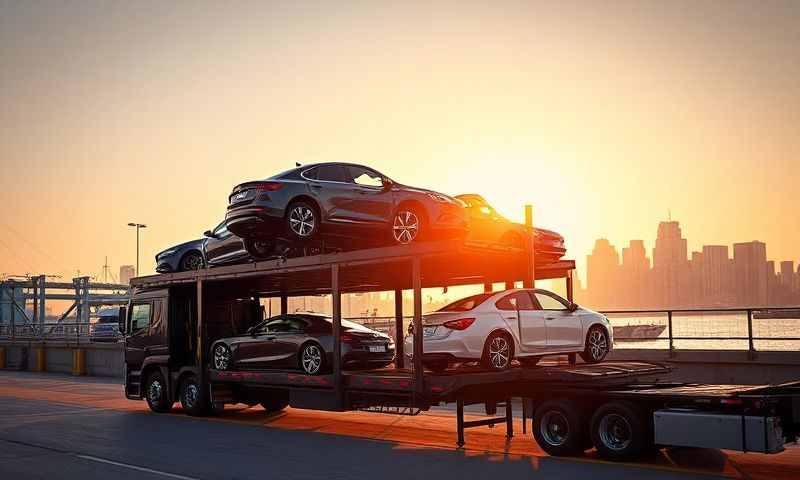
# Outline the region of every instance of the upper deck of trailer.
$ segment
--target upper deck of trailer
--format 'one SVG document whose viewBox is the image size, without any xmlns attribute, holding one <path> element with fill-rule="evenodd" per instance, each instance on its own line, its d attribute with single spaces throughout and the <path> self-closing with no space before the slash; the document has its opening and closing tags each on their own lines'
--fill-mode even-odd
<svg viewBox="0 0 800 480">
<path fill-rule="evenodd" d="M 225 282 L 235 288 L 237 284 L 252 290 L 255 286 L 262 296 L 290 295 L 295 296 L 331 293 L 331 268 L 338 268 L 338 287 L 341 292 L 386 291 L 412 288 L 411 260 L 419 259 L 422 288 L 452 286 L 470 284 L 524 281 L 530 278 L 530 258 L 526 249 L 508 247 L 492 244 L 453 240 L 449 241 L 422 242 L 409 245 L 391 246 L 290 258 L 284 258 L 183 272 L 138 277 L 131 280 L 131 285 L 136 288 L 162 287 L 195 282 Z M 561 260 L 557 262 L 535 266 L 536 279 L 570 278 L 576 264 L 571 260 Z"/>
</svg>

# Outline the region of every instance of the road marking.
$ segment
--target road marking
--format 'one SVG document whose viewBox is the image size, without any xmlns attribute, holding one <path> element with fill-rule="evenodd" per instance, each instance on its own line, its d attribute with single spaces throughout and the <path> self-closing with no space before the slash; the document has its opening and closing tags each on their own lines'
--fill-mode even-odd
<svg viewBox="0 0 800 480">
<path fill-rule="evenodd" d="M 83 454 L 75 454 L 76 457 L 95 462 L 108 464 L 130 469 L 162 476 L 184 480 L 200 480 L 197 478 L 152 469 L 129 464 L 118 462 Z"/>
</svg>

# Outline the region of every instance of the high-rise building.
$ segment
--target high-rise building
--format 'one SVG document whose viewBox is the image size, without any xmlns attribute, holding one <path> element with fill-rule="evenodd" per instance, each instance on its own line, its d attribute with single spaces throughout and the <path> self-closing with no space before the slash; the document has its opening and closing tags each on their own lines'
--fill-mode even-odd
<svg viewBox="0 0 800 480">
<path fill-rule="evenodd" d="M 135 269 L 133 265 L 121 265 L 119 273 L 119 280 L 121 284 L 130 284 L 130 279 L 135 277 L 136 275 Z"/>
<path fill-rule="evenodd" d="M 728 255 L 728 247 L 723 245 L 703 245 L 703 262 L 701 279 L 701 288 L 703 300 L 703 304 L 707 306 L 721 306 L 730 300 L 730 291 L 732 284 L 730 279 L 731 273 L 731 261 Z"/>
<path fill-rule="evenodd" d="M 691 303 L 688 297 L 689 269 L 687 254 L 687 241 L 683 238 L 679 223 L 675 221 L 666 221 L 659 224 L 655 246 L 653 250 L 653 279 L 655 291 L 660 296 L 656 300 L 657 304 L 664 306 L 683 306 Z"/>
<path fill-rule="evenodd" d="M 735 284 L 734 293 L 735 291 L 734 305 L 761 306 L 768 304 L 768 284 L 766 250 L 766 246 L 763 242 L 753 241 L 744 243 L 735 243 L 733 250 L 733 264 L 734 268 L 733 275 Z"/>
<path fill-rule="evenodd" d="M 622 266 L 620 272 L 620 286 L 627 293 L 621 296 L 620 303 L 622 307 L 633 308 L 651 303 L 651 298 L 648 297 L 650 290 L 647 286 L 648 275 L 650 268 L 650 262 L 644 244 L 643 240 L 631 240 L 628 247 L 622 248 Z"/>
<path fill-rule="evenodd" d="M 618 283 L 619 277 L 619 255 L 614 246 L 606 238 L 597 239 L 591 254 L 587 256 L 587 289 L 590 289 L 590 297 L 593 304 L 603 307 L 617 306 L 618 292 L 620 292 Z"/>
</svg>

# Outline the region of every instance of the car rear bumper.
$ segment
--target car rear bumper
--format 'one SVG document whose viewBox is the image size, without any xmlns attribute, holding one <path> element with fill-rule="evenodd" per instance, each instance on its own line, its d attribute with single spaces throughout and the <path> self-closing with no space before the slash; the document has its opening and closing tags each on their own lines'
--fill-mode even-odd
<svg viewBox="0 0 800 480">
<path fill-rule="evenodd" d="M 246 205 L 244 206 L 237 206 L 228 208 L 225 219 L 228 230 L 240 237 L 245 238 L 252 238 L 280 232 L 283 222 L 283 210 L 260 205 Z"/>
</svg>

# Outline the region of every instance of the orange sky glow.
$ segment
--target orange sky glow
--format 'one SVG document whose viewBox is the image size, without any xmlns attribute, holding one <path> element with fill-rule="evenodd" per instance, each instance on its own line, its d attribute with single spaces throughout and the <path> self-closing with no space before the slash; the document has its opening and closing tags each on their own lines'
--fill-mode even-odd
<svg viewBox="0 0 800 480">
<path fill-rule="evenodd" d="M 630 239 L 643 239 L 651 250 L 658 222 L 668 215 L 680 221 L 691 248 L 758 239 L 767 242 L 769 259 L 800 261 L 800 223 L 797 202 L 800 161 L 800 3 L 792 1 L 618 2 L 590 2 L 375 2 L 183 2 L 0 2 L 0 273 L 100 274 L 105 255 L 115 276 L 120 265 L 135 262 L 135 237 L 127 222 L 147 223 L 142 235 L 142 273 L 153 273 L 155 253 L 173 244 L 195 238 L 223 218 L 229 190 L 241 181 L 268 177 L 299 162 L 348 161 L 370 165 L 398 181 L 451 194 L 479 192 L 510 218 L 522 221 L 524 203 L 534 204 L 536 224 L 562 233 L 583 277 L 585 258 L 596 238 L 607 237 L 620 249 Z"/>
</svg>

